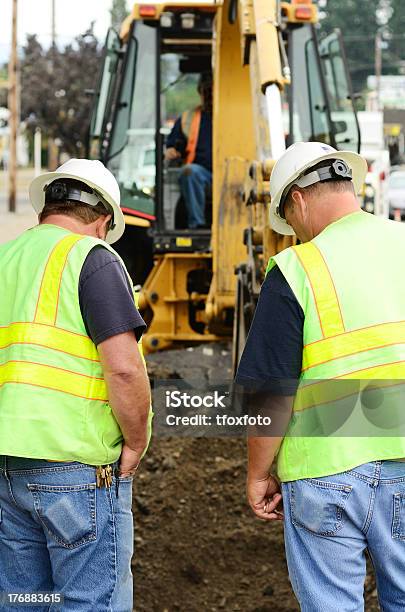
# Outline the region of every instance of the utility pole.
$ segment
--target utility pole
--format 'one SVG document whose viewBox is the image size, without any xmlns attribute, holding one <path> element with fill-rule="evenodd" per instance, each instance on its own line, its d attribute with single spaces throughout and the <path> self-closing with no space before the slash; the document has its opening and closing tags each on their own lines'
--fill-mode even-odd
<svg viewBox="0 0 405 612">
<path fill-rule="evenodd" d="M 381 110 L 381 85 L 382 63 L 382 42 L 381 31 L 377 30 L 375 41 L 375 63 L 376 85 L 376 89 L 377 111 Z"/>
<path fill-rule="evenodd" d="M 38 126 L 35 131 L 34 138 L 34 160 L 35 176 L 41 175 L 41 165 L 42 143 L 42 137 L 41 130 Z"/>
<path fill-rule="evenodd" d="M 13 0 L 12 9 L 12 40 L 11 53 L 8 71 L 9 73 L 9 85 L 8 104 L 10 113 L 9 124 L 9 212 L 16 212 L 17 164 L 17 137 L 19 120 L 18 111 L 19 107 L 18 100 L 18 64 L 17 41 L 17 0 Z"/>
<path fill-rule="evenodd" d="M 55 5 L 55 0 L 51 0 L 52 4 L 52 8 L 51 12 L 52 18 L 52 47 L 55 48 L 56 42 L 56 24 Z"/>
<path fill-rule="evenodd" d="M 56 13 L 55 0 L 51 0 L 51 17 L 52 21 L 51 26 L 51 34 L 52 38 L 51 43 L 51 51 L 52 72 L 55 68 L 56 58 Z M 50 136 L 48 138 L 48 169 L 54 171 L 57 166 L 57 150 L 55 144 L 54 138 Z"/>
</svg>

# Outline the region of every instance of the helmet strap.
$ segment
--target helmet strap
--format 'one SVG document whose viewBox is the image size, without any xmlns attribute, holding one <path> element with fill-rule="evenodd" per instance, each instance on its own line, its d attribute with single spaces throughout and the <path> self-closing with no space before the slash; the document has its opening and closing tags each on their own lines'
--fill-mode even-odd
<svg viewBox="0 0 405 612">
<path fill-rule="evenodd" d="M 64 183 L 60 181 L 55 181 L 44 187 L 45 195 L 45 201 L 56 202 L 60 202 L 70 200 L 80 203 L 83 203 L 94 207 L 101 203 L 104 207 L 107 213 L 108 214 L 112 215 L 109 231 L 115 227 L 114 218 L 114 213 L 110 206 L 94 191 L 90 193 L 71 186 L 68 186 Z"/>
<path fill-rule="evenodd" d="M 320 168 L 303 176 L 293 183 L 302 188 L 312 185 L 318 182 L 325 182 L 331 180 L 352 180 L 352 171 L 348 164 L 342 160 L 335 160 L 332 164 Z"/>
</svg>

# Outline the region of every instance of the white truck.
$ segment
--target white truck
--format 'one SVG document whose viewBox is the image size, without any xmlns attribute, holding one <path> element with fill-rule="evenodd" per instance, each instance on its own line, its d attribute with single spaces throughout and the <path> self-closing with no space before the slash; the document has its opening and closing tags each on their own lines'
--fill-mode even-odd
<svg viewBox="0 0 405 612">
<path fill-rule="evenodd" d="M 382 111 L 360 111 L 358 114 L 361 136 L 361 153 L 367 161 L 369 169 L 366 179 L 363 196 L 363 202 L 362 207 L 368 212 L 389 218 L 389 207 L 387 194 L 388 188 L 388 181 L 390 170 L 390 163 L 389 152 L 385 145 L 384 138 L 383 115 Z"/>
</svg>

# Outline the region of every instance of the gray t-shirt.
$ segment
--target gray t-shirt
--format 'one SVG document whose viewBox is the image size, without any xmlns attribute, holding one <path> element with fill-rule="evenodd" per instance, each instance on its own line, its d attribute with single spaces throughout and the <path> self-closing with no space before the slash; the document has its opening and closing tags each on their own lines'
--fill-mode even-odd
<svg viewBox="0 0 405 612">
<path fill-rule="evenodd" d="M 135 305 L 130 285 L 126 274 L 119 260 L 107 249 L 100 245 L 93 248 L 89 253 L 82 267 L 79 282 L 79 304 L 87 332 L 96 345 L 115 335 L 133 330 L 138 341 L 147 327 Z"/>
</svg>

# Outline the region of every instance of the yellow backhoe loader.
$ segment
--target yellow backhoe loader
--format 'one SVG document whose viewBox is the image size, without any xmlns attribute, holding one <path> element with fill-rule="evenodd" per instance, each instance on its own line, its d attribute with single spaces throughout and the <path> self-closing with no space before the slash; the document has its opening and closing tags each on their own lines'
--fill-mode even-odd
<svg viewBox="0 0 405 612">
<path fill-rule="evenodd" d="M 104 63 L 95 100 L 90 131 L 91 156 L 101 159 L 115 175 L 120 183 L 127 228 L 124 237 L 117 245 L 135 281 L 142 284 L 140 307 L 149 324 L 144 344 L 146 352 L 182 345 L 233 337 L 235 365 L 244 345 L 269 256 L 290 245 L 292 239 L 273 232 L 268 220 L 269 178 L 275 161 L 289 144 L 298 141 L 323 141 L 339 149 L 359 150 L 360 135 L 340 32 L 336 31 L 319 41 L 316 6 L 309 0 L 282 2 L 275 0 L 173 0 L 169 2 L 136 2 L 120 33 L 110 30 L 106 40 Z M 206 209 L 209 228 L 189 229 L 181 222 L 181 200 L 178 179 L 182 168 L 164 161 L 165 142 L 175 119 L 198 102 L 196 91 L 200 75 L 213 70 L 213 171 L 212 194 L 207 193 Z"/>
</svg>

